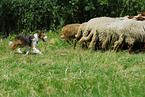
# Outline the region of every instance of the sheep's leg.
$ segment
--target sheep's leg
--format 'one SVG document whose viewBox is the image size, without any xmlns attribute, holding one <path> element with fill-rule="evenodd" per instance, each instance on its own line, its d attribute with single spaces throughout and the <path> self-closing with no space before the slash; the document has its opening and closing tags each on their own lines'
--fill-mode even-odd
<svg viewBox="0 0 145 97">
<path fill-rule="evenodd" d="M 73 49 L 75 49 L 76 45 L 76 44 L 78 41 L 79 40 L 75 39 Z"/>
<path fill-rule="evenodd" d="M 82 37 L 79 42 L 80 44 L 84 42 L 85 41 L 91 40 L 90 39 L 92 36 L 94 31 L 93 31 L 86 37 Z"/>
<path fill-rule="evenodd" d="M 73 39 L 71 37 L 70 39 L 71 43 L 73 43 Z"/>
<path fill-rule="evenodd" d="M 76 39 L 80 38 L 82 34 L 82 31 L 80 31 L 75 35 Z"/>
<path fill-rule="evenodd" d="M 133 46 L 129 47 L 129 53 L 132 53 L 132 47 Z"/>
<path fill-rule="evenodd" d="M 109 45 L 110 45 L 110 42 L 112 38 L 112 35 L 110 34 L 108 34 L 105 40 L 102 44 L 102 48 L 103 50 L 107 50 Z"/>
<path fill-rule="evenodd" d="M 72 38 L 68 38 L 67 41 L 70 45 L 71 44 L 73 43 L 73 39 Z"/>
<path fill-rule="evenodd" d="M 78 41 L 78 39 L 79 41 L 82 36 L 82 32 L 80 30 L 80 35 L 77 35 L 75 41 L 74 40 L 74 45 L 73 49 L 75 49 L 76 45 L 76 44 Z"/>
<path fill-rule="evenodd" d="M 98 36 L 94 43 L 94 50 L 99 50 L 101 48 L 99 40 L 99 38 Z"/>
<path fill-rule="evenodd" d="M 83 33 L 83 37 L 86 37 L 88 35 L 89 31 L 89 27 L 87 26 Z"/>
<path fill-rule="evenodd" d="M 82 45 L 82 49 L 87 49 L 88 48 L 87 43 L 85 40 Z"/>
<path fill-rule="evenodd" d="M 122 37 L 120 37 L 119 40 L 114 43 L 114 50 L 118 51 L 118 48 L 121 47 L 119 46 L 123 44 L 124 38 Z"/>
<path fill-rule="evenodd" d="M 132 49 L 133 45 L 129 45 L 131 46 L 128 46 L 129 52 L 130 53 L 132 53 Z"/>
<path fill-rule="evenodd" d="M 92 41 L 90 43 L 89 48 L 94 48 L 96 40 L 99 38 L 97 32 L 97 31 L 93 34 Z"/>
<path fill-rule="evenodd" d="M 66 39 L 66 41 L 69 45 L 70 43 L 70 39 Z"/>
<path fill-rule="evenodd" d="M 145 41 L 144 39 L 143 51 L 144 54 L 145 52 Z"/>
</svg>

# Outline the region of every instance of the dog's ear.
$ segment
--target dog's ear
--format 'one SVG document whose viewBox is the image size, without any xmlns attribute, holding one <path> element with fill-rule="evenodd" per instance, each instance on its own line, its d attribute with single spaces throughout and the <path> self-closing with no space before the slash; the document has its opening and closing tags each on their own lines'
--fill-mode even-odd
<svg viewBox="0 0 145 97">
<path fill-rule="evenodd" d="M 41 30 L 38 30 L 38 34 L 37 32 L 38 36 L 38 38 L 40 38 L 42 33 Z"/>
<path fill-rule="evenodd" d="M 32 35 L 30 35 L 29 40 L 33 40 L 34 38 L 34 36 Z"/>
<path fill-rule="evenodd" d="M 40 35 L 42 33 L 41 30 L 38 30 L 38 34 Z"/>
<path fill-rule="evenodd" d="M 46 31 L 46 27 L 43 27 L 42 30 L 43 32 L 43 30 Z"/>
</svg>

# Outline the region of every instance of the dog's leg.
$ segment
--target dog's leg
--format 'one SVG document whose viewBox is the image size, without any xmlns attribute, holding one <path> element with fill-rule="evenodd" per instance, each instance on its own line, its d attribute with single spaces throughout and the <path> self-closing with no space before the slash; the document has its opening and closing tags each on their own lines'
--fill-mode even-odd
<svg viewBox="0 0 145 97">
<path fill-rule="evenodd" d="M 28 49 L 25 55 L 27 55 L 30 51 L 32 49 Z"/>
<path fill-rule="evenodd" d="M 34 41 L 31 46 L 33 50 L 33 53 L 37 53 L 42 54 L 39 50 L 35 48 L 35 47 L 37 43 L 34 39 L 33 41 Z"/>
<path fill-rule="evenodd" d="M 37 53 L 42 54 L 38 49 L 34 48 L 33 49 L 33 53 Z"/>
<path fill-rule="evenodd" d="M 12 51 L 10 53 L 12 56 Z"/>
<path fill-rule="evenodd" d="M 26 55 L 31 51 L 31 47 L 27 47 L 27 51 L 25 55 Z"/>
<path fill-rule="evenodd" d="M 19 48 L 18 51 L 18 53 L 23 53 L 19 50 L 22 48 Z"/>
<path fill-rule="evenodd" d="M 19 46 L 16 44 L 14 44 L 11 49 L 10 55 L 11 53 L 12 55 L 13 50 Z"/>
</svg>

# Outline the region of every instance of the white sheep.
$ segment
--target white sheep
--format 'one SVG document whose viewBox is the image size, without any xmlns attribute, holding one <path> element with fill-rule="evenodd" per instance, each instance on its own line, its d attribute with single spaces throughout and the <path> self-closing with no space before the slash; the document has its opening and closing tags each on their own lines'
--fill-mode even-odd
<svg viewBox="0 0 145 97">
<path fill-rule="evenodd" d="M 143 21 L 138 21 L 131 19 L 127 20 L 117 21 L 113 23 L 112 23 L 108 26 L 106 32 L 107 30 L 107 37 L 105 41 L 104 42 L 103 41 L 102 48 L 106 48 L 108 44 L 114 45 L 113 46 L 113 48 L 114 50 L 118 50 L 119 47 L 125 43 L 127 43 L 129 47 L 129 50 L 131 50 L 131 49 L 134 45 L 136 43 L 141 44 L 139 43 L 144 43 L 145 37 L 145 22 Z"/>
<path fill-rule="evenodd" d="M 113 22 L 123 20 L 119 18 L 102 17 L 98 17 L 100 18 L 94 18 L 87 22 L 87 26 L 83 34 L 83 36 L 80 40 L 79 43 L 83 43 L 85 41 L 92 40 L 90 44 L 89 48 L 94 48 L 95 45 L 97 41 L 100 41 L 101 42 L 105 40 L 104 38 L 106 37 L 106 32 L 104 31 L 108 25 L 109 25 Z M 90 30 L 90 34 L 89 32 Z"/>
<path fill-rule="evenodd" d="M 87 23 L 86 22 L 81 24 L 77 33 L 75 36 L 77 38 L 75 40 L 73 49 L 75 49 L 76 45 L 76 44 L 78 41 L 78 39 L 79 41 L 82 36 L 85 29 L 86 29 Z"/>
</svg>

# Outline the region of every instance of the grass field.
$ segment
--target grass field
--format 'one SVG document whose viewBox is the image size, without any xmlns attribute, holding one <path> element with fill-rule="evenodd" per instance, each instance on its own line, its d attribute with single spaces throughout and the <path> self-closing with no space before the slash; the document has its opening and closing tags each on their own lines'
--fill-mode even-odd
<svg viewBox="0 0 145 97">
<path fill-rule="evenodd" d="M 99 51 L 87 50 L 82 50 L 80 45 L 78 43 L 76 50 L 73 50 L 73 46 L 63 42 L 64 41 L 59 38 L 60 34 L 47 33 L 48 37 L 47 42 L 39 42 L 37 48 L 44 54 L 42 55 L 29 53 L 26 57 L 24 54 L 26 53 L 26 49 L 24 48 L 21 50 L 25 53 L 21 54 L 18 54 L 16 49 L 13 53 L 13 55 L 10 55 L 10 49 L 7 43 L 14 38 L 14 34 L 11 38 L 1 40 L 0 45 L 0 97 L 38 97 L 36 96 L 44 97 L 145 97 L 145 54 L 130 54 L 125 51 L 123 51 L 116 53 L 112 51 L 108 51 L 103 53 Z"/>
</svg>

